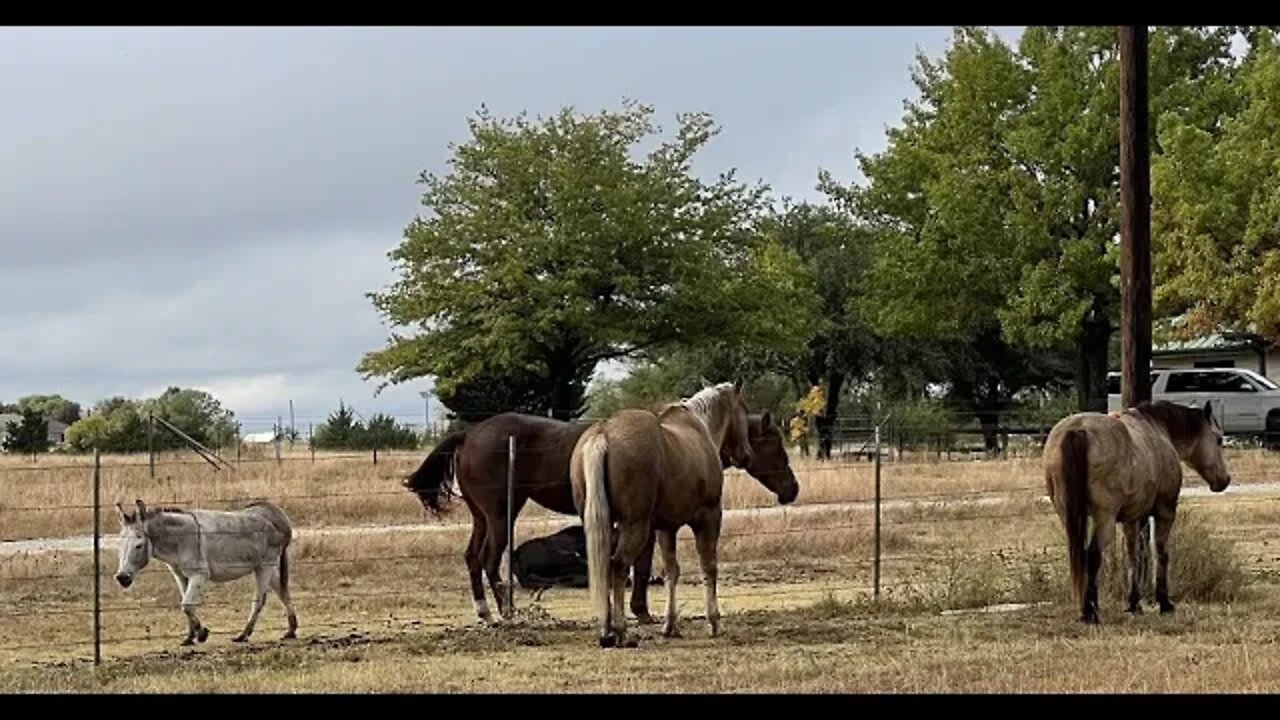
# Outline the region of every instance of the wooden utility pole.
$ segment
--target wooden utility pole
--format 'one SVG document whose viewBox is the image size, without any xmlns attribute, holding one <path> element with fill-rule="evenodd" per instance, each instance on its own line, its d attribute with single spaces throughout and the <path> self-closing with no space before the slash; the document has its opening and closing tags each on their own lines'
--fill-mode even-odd
<svg viewBox="0 0 1280 720">
<path fill-rule="evenodd" d="M 1150 195 L 1148 111 L 1148 31 L 1146 26 L 1120 26 L 1118 30 L 1120 73 L 1120 160 L 1121 242 L 1121 380 L 1122 408 L 1129 408 L 1151 398 L 1152 287 L 1150 269 Z M 1149 520 L 1140 524 L 1136 569 L 1139 586 L 1145 590 L 1151 578 L 1151 535 Z"/>
<path fill-rule="evenodd" d="M 1148 107 L 1148 34 L 1146 26 L 1123 26 L 1119 28 L 1120 98 L 1121 301 L 1122 406 L 1128 408 L 1151 398 L 1150 376 L 1152 325 L 1152 290 L 1150 268 L 1150 211 Z"/>
</svg>

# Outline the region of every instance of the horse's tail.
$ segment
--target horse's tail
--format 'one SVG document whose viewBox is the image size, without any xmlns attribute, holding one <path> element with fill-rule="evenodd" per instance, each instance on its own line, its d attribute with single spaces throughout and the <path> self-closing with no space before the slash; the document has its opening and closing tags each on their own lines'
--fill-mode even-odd
<svg viewBox="0 0 1280 720">
<path fill-rule="evenodd" d="M 582 458 L 585 478 L 585 498 L 583 521 L 587 544 L 588 579 L 591 603 L 601 623 L 601 632 L 608 632 L 610 595 L 609 580 L 612 546 L 612 524 L 607 492 L 607 441 L 602 432 L 589 437 L 584 446 Z"/>
<path fill-rule="evenodd" d="M 1073 429 L 1065 432 L 1061 446 L 1061 477 L 1065 498 L 1066 518 L 1065 518 L 1071 579 L 1077 601 L 1083 600 L 1086 580 L 1086 544 L 1088 512 L 1088 435 L 1084 430 Z"/>
<path fill-rule="evenodd" d="M 418 495 L 432 512 L 439 513 L 442 509 L 443 505 L 452 495 L 451 489 L 453 460 L 465 440 L 467 430 L 463 429 L 447 435 L 432 450 L 417 469 L 404 480 L 403 485 Z"/>
</svg>

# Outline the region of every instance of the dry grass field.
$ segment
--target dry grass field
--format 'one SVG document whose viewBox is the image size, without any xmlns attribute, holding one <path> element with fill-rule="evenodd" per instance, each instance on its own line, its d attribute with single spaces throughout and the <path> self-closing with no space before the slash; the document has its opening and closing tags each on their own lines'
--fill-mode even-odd
<svg viewBox="0 0 1280 720">
<path fill-rule="evenodd" d="M 299 640 L 280 642 L 284 610 L 272 595 L 248 646 L 230 643 L 248 613 L 252 580 L 208 587 L 201 617 L 214 633 L 203 646 L 179 648 L 185 627 L 174 582 L 162 565 L 153 562 L 128 592 L 114 584 L 114 546 L 102 551 L 103 665 L 92 667 L 93 556 L 83 549 L 28 541 L 92 535 L 92 471 L 84 457 L 0 460 L 0 551 L 0 691 L 265 691 L 580 691 L 779 692 L 872 691 L 1255 691 L 1271 689 L 1280 667 L 1280 577 L 1280 487 L 1280 455 L 1241 450 L 1229 455 L 1236 486 L 1223 495 L 1205 496 L 1203 482 L 1189 472 L 1174 542 L 1171 584 L 1177 614 L 1124 615 L 1118 555 L 1107 559 L 1102 627 L 1080 627 L 1068 601 L 1062 531 L 1043 496 L 1038 460 L 885 463 L 882 467 L 882 597 L 872 601 L 874 477 L 870 463 L 794 461 L 803 490 L 797 503 L 782 510 L 756 482 L 735 470 L 729 473 L 720 590 L 724 635 L 706 637 L 700 572 L 688 529 L 681 533 L 679 602 L 684 639 L 664 640 L 655 626 L 636 626 L 640 648 L 605 652 L 596 647 L 584 590 L 552 589 L 537 603 L 517 589 L 518 615 L 510 622 L 484 628 L 473 616 L 461 553 L 469 532 L 469 513 L 459 501 L 444 519 L 429 518 L 398 481 L 421 460 L 422 453 L 345 457 L 288 452 L 283 462 L 246 456 L 236 471 L 216 471 L 191 456 L 159 458 L 154 481 L 143 457 L 103 457 L 104 543 L 119 531 L 110 504 L 121 500 L 222 508 L 265 497 L 282 505 L 298 529 L 291 555 L 291 582 L 300 622 Z M 543 535 L 576 520 L 529 506 L 518 519 L 518 540 Z M 657 615 L 665 608 L 665 588 L 652 587 L 649 607 Z M 1000 603 L 1026 604 L 992 613 Z"/>
</svg>

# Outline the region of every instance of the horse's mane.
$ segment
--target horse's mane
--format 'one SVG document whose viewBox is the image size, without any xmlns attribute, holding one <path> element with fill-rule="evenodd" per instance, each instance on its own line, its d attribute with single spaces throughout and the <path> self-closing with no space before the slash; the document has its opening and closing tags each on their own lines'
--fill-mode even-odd
<svg viewBox="0 0 1280 720">
<path fill-rule="evenodd" d="M 725 382 L 701 389 L 691 397 L 683 399 L 672 405 L 678 405 L 689 409 L 701 418 L 709 417 L 725 392 L 733 388 L 733 383 Z"/>
<path fill-rule="evenodd" d="M 1143 401 L 1132 408 L 1135 413 L 1165 428 L 1175 443 L 1191 442 L 1198 438 L 1205 428 L 1207 421 L 1202 411 L 1167 401 Z"/>
</svg>

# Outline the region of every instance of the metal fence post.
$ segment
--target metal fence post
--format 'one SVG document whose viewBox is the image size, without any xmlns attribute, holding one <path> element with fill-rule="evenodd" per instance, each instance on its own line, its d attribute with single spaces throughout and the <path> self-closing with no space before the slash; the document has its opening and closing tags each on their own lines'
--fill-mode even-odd
<svg viewBox="0 0 1280 720">
<path fill-rule="evenodd" d="M 314 427 L 313 423 L 309 423 L 308 430 L 308 436 L 311 460 L 313 465 L 315 461 L 314 431 Z"/>
<path fill-rule="evenodd" d="M 881 439 L 880 424 L 877 423 L 874 430 L 874 479 L 875 483 L 874 546 L 874 597 L 877 601 L 880 596 L 881 540 Z"/>
<path fill-rule="evenodd" d="M 509 437 L 508 448 L 507 493 L 507 526 L 508 534 L 506 551 L 507 561 L 505 587 L 507 605 L 509 612 L 514 612 L 513 561 L 513 554 L 515 541 L 514 512 L 514 488 L 516 449 L 516 438 L 513 434 Z"/>
<path fill-rule="evenodd" d="M 93 603 L 94 661 L 95 666 L 101 664 L 101 588 L 100 527 L 101 496 L 100 487 L 100 456 L 99 449 L 94 447 L 94 467 L 93 480 L 94 496 L 93 500 L 94 516 L 94 538 L 93 543 L 94 565 L 94 599 Z"/>
<path fill-rule="evenodd" d="M 148 417 L 148 425 L 147 438 L 149 461 L 149 470 L 151 479 L 155 479 L 155 459 L 153 439 L 155 422 L 153 413 L 149 412 Z"/>
<path fill-rule="evenodd" d="M 283 431 L 282 424 L 282 418 L 278 417 L 278 421 L 274 428 L 274 440 L 275 454 L 278 468 L 282 464 L 281 456 L 281 435 Z"/>
</svg>

